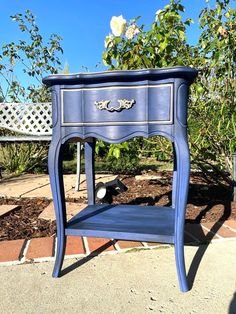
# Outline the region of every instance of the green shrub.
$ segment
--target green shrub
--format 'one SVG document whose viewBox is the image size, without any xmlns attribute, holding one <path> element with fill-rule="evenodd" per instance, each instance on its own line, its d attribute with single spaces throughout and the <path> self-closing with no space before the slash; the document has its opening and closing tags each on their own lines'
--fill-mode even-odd
<svg viewBox="0 0 236 314">
<path fill-rule="evenodd" d="M 48 150 L 48 144 L 36 144 L 34 143 L 15 144 L 9 143 L 0 145 L 0 163 L 5 171 L 9 173 L 14 173 L 18 175 L 25 172 L 41 172 L 47 170 L 46 166 Z"/>
<path fill-rule="evenodd" d="M 145 68 L 156 68 L 181 65 L 196 67 L 199 71 L 199 77 L 191 88 L 189 112 L 189 140 L 193 164 L 202 170 L 209 179 L 214 181 L 231 183 L 230 174 L 232 170 L 232 154 L 236 149 L 236 111 L 235 107 L 236 91 L 236 79 L 235 75 L 236 63 L 235 47 L 236 43 L 236 10 L 231 7 L 231 0 L 216 0 L 215 7 L 211 7 L 209 3 L 201 12 L 199 18 L 201 32 L 198 43 L 194 46 L 190 46 L 186 39 L 186 28 L 190 26 L 193 21 L 189 19 L 183 20 L 180 14 L 184 11 L 184 7 L 179 0 L 172 0 L 162 10 L 158 10 L 151 27 L 144 25 L 138 25 L 139 17 L 127 22 L 123 30 L 118 36 L 110 35 L 105 38 L 106 48 L 103 54 L 103 62 L 111 70 L 129 70 Z M 166 159 L 170 158 L 171 152 L 171 145 L 165 141 L 151 138 L 142 142 L 143 151 L 139 151 L 140 155 L 154 156 Z"/>
<path fill-rule="evenodd" d="M 0 98 L 1 102 L 15 102 L 19 103 L 42 102 L 47 102 L 51 101 L 51 95 L 50 90 L 45 88 L 42 84 L 42 77 L 47 74 L 57 73 L 60 66 L 58 55 L 62 50 L 60 43 L 61 39 L 58 35 L 52 33 L 46 45 L 42 36 L 36 23 L 35 16 L 28 10 L 23 14 L 17 14 L 11 17 L 13 21 L 16 21 L 20 30 L 21 39 L 17 42 L 12 42 L 2 45 L 0 52 L 0 71 L 2 82 L 0 86 Z M 25 144 L 10 144 L 0 145 L 0 162 L 3 168 L 9 172 L 14 172 L 18 174 L 35 170 L 40 171 L 39 167 L 43 164 L 43 169 L 45 169 L 45 162 L 47 158 L 48 145 L 31 143 Z M 21 69 L 23 75 L 30 80 L 31 84 L 25 88 L 15 74 Z M 5 130 L 0 130 L 0 136 L 12 134 Z"/>
</svg>

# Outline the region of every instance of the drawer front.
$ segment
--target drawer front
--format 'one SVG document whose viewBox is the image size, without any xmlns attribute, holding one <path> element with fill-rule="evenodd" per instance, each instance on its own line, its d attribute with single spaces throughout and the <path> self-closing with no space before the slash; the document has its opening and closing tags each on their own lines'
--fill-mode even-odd
<svg viewBox="0 0 236 314">
<path fill-rule="evenodd" d="M 159 124 L 173 124 L 173 84 L 168 84 L 133 86 L 120 86 L 93 88 L 61 89 L 61 108 L 62 126 L 76 126 L 100 124 L 105 125 L 140 124 L 154 123 Z"/>
</svg>

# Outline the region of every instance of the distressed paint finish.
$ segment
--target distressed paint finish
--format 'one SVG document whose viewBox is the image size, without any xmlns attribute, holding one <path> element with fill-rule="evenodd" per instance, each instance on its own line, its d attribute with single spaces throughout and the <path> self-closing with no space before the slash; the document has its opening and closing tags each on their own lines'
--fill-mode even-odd
<svg viewBox="0 0 236 314">
<path fill-rule="evenodd" d="M 84 73 L 69 75 L 53 75 L 45 78 L 43 82 L 47 85 L 52 87 L 53 101 L 53 138 L 49 154 L 49 170 L 57 220 L 58 239 L 57 254 L 53 275 L 59 277 L 63 261 L 66 239 L 67 235 L 90 236 L 145 241 L 155 241 L 174 244 L 177 270 L 181 291 L 188 291 L 184 257 L 184 224 L 189 180 L 190 166 L 189 152 L 187 136 L 187 103 L 189 87 L 197 75 L 197 70 L 186 67 L 129 71 L 119 71 L 91 73 Z M 96 205 L 94 201 L 94 155 L 95 139 L 100 139 L 112 143 L 118 143 L 137 136 L 149 137 L 153 135 L 161 135 L 171 140 L 173 145 L 174 159 L 172 207 L 142 207 L 134 205 Z M 62 171 L 61 166 L 61 148 L 68 141 L 74 139 L 85 142 L 85 155 L 88 198 L 88 206 L 67 223 L 65 219 L 65 206 Z M 122 99 L 129 105 L 119 108 L 119 104 Z"/>
</svg>

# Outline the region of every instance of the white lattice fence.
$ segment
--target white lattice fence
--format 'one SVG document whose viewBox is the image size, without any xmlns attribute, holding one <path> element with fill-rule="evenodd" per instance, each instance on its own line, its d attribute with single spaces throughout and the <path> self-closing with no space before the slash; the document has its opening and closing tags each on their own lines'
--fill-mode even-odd
<svg viewBox="0 0 236 314">
<path fill-rule="evenodd" d="M 51 103 L 35 103 L 31 104 L 19 103 L 0 103 L 0 128 L 7 129 L 11 131 L 18 133 L 23 134 L 22 136 L 17 135 L 17 136 L 8 135 L 6 136 L 0 136 L 0 143 L 12 142 L 16 142 L 21 143 L 27 141 L 50 141 L 52 133 L 52 107 Z M 75 186 L 75 190 L 79 192 L 80 174 L 80 155 L 81 145 L 78 141 L 77 146 L 77 172 Z M 1 171 L 0 176 L 1 178 Z"/>
<path fill-rule="evenodd" d="M 51 135 L 52 131 L 52 108 L 51 103 L 36 103 L 32 104 L 12 103 L 0 103 L 0 128 L 4 128 L 21 134 L 42 136 L 45 135 Z"/>
</svg>

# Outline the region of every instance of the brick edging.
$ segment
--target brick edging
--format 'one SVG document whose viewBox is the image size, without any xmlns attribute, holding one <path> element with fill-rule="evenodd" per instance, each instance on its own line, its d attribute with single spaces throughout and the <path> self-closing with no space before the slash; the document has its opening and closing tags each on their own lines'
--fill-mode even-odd
<svg viewBox="0 0 236 314">
<path fill-rule="evenodd" d="M 56 244 L 56 237 L 45 237 L 43 238 L 34 238 L 30 240 L 18 240 L 4 241 L 0 242 L 0 265 L 10 265 L 54 260 Z M 151 249 L 164 245 L 159 243 L 149 243 L 145 242 L 113 240 L 101 238 L 83 237 L 68 236 L 65 258 L 84 257 L 90 254 L 113 254 L 134 249 Z M 194 245 L 222 240 L 224 241 L 232 239 L 236 240 L 236 220 L 227 220 L 222 222 L 195 224 L 185 224 L 185 244 Z"/>
</svg>

